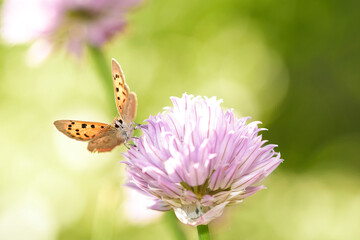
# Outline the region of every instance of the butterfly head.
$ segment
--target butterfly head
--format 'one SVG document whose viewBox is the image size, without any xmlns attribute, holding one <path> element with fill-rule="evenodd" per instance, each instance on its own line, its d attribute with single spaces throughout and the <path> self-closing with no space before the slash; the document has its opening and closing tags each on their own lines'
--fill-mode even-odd
<svg viewBox="0 0 360 240">
<path fill-rule="evenodd" d="M 119 117 L 114 120 L 114 127 L 118 130 L 121 135 L 125 140 L 125 143 L 129 141 L 131 138 L 133 134 L 133 128 L 134 130 L 133 122 L 129 122 L 129 123 L 124 121 L 123 119 Z"/>
</svg>

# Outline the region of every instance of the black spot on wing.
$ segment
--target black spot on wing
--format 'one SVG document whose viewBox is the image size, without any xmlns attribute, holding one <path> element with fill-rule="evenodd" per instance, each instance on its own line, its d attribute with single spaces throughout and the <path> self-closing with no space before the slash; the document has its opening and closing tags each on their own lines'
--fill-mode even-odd
<svg viewBox="0 0 360 240">
<path fill-rule="evenodd" d="M 87 126 L 87 124 L 82 124 L 82 128 L 86 128 Z"/>
</svg>

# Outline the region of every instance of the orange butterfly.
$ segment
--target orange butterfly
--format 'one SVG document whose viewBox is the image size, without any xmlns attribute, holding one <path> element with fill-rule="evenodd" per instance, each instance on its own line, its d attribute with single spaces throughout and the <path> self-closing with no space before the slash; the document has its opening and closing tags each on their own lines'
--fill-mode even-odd
<svg viewBox="0 0 360 240">
<path fill-rule="evenodd" d="M 115 97 L 115 100 L 118 112 L 120 116 L 115 118 L 111 124 L 107 124 L 98 122 L 94 122 L 70 120 L 59 120 L 54 122 L 55 127 L 61 132 L 67 136 L 76 140 L 83 141 L 89 141 L 87 149 L 92 152 L 105 152 L 110 151 L 116 146 L 124 143 L 126 145 L 128 141 L 132 138 L 134 127 L 133 121 L 136 113 L 137 101 L 136 95 L 134 92 L 130 92 L 129 88 L 125 82 L 125 78 L 122 70 L 118 62 L 114 59 L 112 59 L 112 73 Z"/>
</svg>

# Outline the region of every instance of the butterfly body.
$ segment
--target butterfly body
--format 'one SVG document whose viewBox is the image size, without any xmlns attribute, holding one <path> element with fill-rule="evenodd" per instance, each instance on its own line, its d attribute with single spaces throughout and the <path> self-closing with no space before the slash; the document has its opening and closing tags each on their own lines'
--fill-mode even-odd
<svg viewBox="0 0 360 240">
<path fill-rule="evenodd" d="M 137 101 L 135 92 L 131 92 L 125 82 L 125 78 L 119 64 L 113 58 L 112 63 L 112 72 L 116 106 L 120 116 L 115 118 L 112 123 L 108 124 L 97 122 L 70 120 L 59 120 L 54 122 L 55 127 L 61 132 L 70 138 L 81 141 L 89 141 L 88 146 L 88 150 L 92 152 L 105 152 L 110 151 L 115 147 L 121 144 L 127 144 L 132 138 L 134 126 L 133 121 L 136 114 L 136 109 Z"/>
</svg>

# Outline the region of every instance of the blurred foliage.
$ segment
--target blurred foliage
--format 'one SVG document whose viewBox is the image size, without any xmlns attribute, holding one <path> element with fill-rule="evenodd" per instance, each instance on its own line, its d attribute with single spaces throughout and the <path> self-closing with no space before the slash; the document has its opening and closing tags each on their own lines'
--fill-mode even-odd
<svg viewBox="0 0 360 240">
<path fill-rule="evenodd" d="M 127 78 L 128 85 L 137 93 L 139 105 L 136 121 L 140 123 L 151 114 L 156 114 L 170 104 L 169 96 L 179 96 L 184 92 L 200 95 L 213 96 L 224 99 L 223 107 L 232 108 L 241 116 L 252 116 L 254 120 L 261 120 L 269 131 L 263 133 L 265 138 L 276 144 L 285 161 L 265 182 L 269 189 L 261 191 L 237 206 L 229 208 L 225 215 L 209 225 L 215 239 L 356 239 L 360 234 L 358 226 L 360 208 L 360 161 L 357 151 L 360 147 L 360 62 L 359 1 L 295 1 L 248 0 L 172 1 L 148 1 L 131 16 L 126 34 L 115 39 L 106 46 L 105 52 L 109 60 L 113 57 L 120 62 Z M 54 120 L 67 118 L 109 122 L 113 119 L 108 113 L 109 105 L 115 107 L 114 103 L 109 101 L 87 53 L 80 61 L 59 50 L 37 68 L 29 68 L 23 60 L 28 46 L 8 46 L 3 43 L 0 47 L 0 152 L 0 239 L 58 239 L 62 240 L 81 239 L 169 239 L 173 233 L 166 223 L 167 218 L 146 223 L 130 221 L 124 207 L 128 197 L 123 187 L 125 171 L 123 165 L 119 164 L 124 147 L 117 148 L 109 154 L 91 154 L 86 151 L 86 144 L 67 139 L 51 126 Z M 196 239 L 196 229 L 181 225 L 189 239 Z"/>
</svg>

